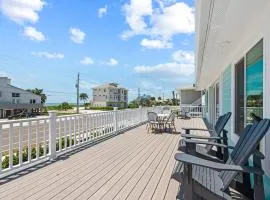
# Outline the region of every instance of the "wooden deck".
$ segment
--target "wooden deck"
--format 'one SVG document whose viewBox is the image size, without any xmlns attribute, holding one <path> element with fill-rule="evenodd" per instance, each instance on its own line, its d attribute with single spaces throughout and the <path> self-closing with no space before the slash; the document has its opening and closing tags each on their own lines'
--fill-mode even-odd
<svg viewBox="0 0 270 200">
<path fill-rule="evenodd" d="M 95 200 L 102 199 L 132 199 L 141 199 L 145 200 L 150 199 L 175 199 L 180 184 L 170 178 L 175 162 L 174 155 L 177 151 L 177 145 L 179 138 L 179 134 L 153 134 L 151 133 L 147 134 L 145 126 L 141 126 L 127 132 L 80 151 L 76 153 L 68 155 L 54 162 L 41 167 L 36 167 L 32 172 L 28 172 L 24 175 L 20 175 L 1 180 L 0 191 L 0 199 L 17 199 L 21 200 L 26 199 L 91 199 Z M 205 128 L 204 123 L 200 118 L 186 120 L 177 120 L 177 130 L 181 132 L 181 127 L 192 127 Z"/>
</svg>

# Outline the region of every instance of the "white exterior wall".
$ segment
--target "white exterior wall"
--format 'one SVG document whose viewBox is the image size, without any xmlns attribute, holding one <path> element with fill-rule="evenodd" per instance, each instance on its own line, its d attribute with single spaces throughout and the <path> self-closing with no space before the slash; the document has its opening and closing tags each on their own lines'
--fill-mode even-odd
<svg viewBox="0 0 270 200">
<path fill-rule="evenodd" d="M 36 103 L 34 104 L 40 104 L 41 102 L 41 97 L 33 94 L 24 90 L 9 85 L 10 82 L 8 80 L 4 80 L 4 78 L 0 78 L 0 90 L 1 94 L 0 99 L 0 103 L 12 103 L 14 98 L 15 100 L 16 98 L 16 103 L 18 102 L 21 104 L 30 104 L 30 99 L 35 99 Z M 20 95 L 20 97 L 12 97 L 12 93 L 19 93 Z"/>
<path fill-rule="evenodd" d="M 180 90 L 180 98 L 181 104 L 192 104 L 192 103 L 200 98 L 201 98 L 201 91 L 189 90 Z"/>
<path fill-rule="evenodd" d="M 264 115 L 264 118 L 270 118 L 270 104 L 267 102 L 270 102 L 270 25 L 269 27 L 270 12 L 265 12 L 261 17 L 259 23 L 255 24 L 250 24 L 249 31 L 245 33 L 245 35 L 241 41 L 238 41 L 237 47 L 238 47 L 235 51 L 228 55 L 226 62 L 220 63 L 220 67 L 225 70 L 227 66 L 231 65 L 232 67 L 231 98 L 232 122 L 234 122 L 235 118 L 234 109 L 235 111 L 235 92 L 234 94 L 235 88 L 235 70 L 234 66 L 238 63 L 241 58 L 245 57 L 246 53 L 258 42 L 263 38 L 264 46 L 264 103 L 264 107 L 263 111 Z M 263 140 L 261 144 L 261 151 L 265 154 L 266 158 L 263 162 L 263 166 L 265 171 L 268 176 L 270 176 L 270 134 L 269 132 Z M 234 132 L 234 123 L 232 123 L 231 129 L 231 140 L 235 145 L 240 137 Z M 210 112 L 213 105 L 213 98 L 210 93 L 208 102 L 209 102 L 209 108 Z M 216 74 L 216 78 L 217 80 L 220 74 Z M 270 4 L 269 7 L 265 10 L 270 10 Z M 222 103 L 220 100 L 220 105 L 222 108 Z M 209 117 L 212 122 L 211 114 Z M 211 91 L 210 87 L 206 89 Z M 220 92 L 222 92 L 222 88 L 220 88 Z"/>
</svg>

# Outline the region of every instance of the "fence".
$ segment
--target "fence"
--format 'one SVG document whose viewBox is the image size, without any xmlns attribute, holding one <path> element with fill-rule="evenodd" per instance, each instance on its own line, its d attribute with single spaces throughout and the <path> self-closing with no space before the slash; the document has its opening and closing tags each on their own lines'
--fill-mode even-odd
<svg viewBox="0 0 270 200">
<path fill-rule="evenodd" d="M 201 106 L 185 105 L 181 105 L 181 113 L 184 114 L 185 114 L 190 117 L 198 117 L 200 118 L 205 117 L 205 106 Z"/>
<path fill-rule="evenodd" d="M 49 117 L 25 119 L 21 120 L 13 120 L 0 122 L 0 159 L 0 178 L 11 174 L 37 164 L 56 157 L 82 146 L 113 135 L 137 125 L 144 123 L 147 119 L 147 112 L 152 111 L 159 112 L 160 107 L 152 107 L 150 108 L 144 108 L 120 110 L 116 108 L 112 111 L 88 114 L 81 114 L 61 116 L 56 117 L 56 112 L 53 111 L 49 113 Z"/>
</svg>

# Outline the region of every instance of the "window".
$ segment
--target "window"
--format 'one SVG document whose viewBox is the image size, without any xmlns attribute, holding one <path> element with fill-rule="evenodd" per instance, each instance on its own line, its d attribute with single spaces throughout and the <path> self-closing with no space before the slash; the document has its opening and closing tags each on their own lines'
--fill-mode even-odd
<svg viewBox="0 0 270 200">
<path fill-rule="evenodd" d="M 20 97 L 20 93 L 12 93 L 12 97 Z"/>
<path fill-rule="evenodd" d="M 254 113 L 259 116 L 263 118 L 263 40 L 261 40 L 247 53 L 246 58 L 246 122 L 247 124 L 252 122 L 252 120 L 250 117 L 250 113 Z"/>
<path fill-rule="evenodd" d="M 34 99 L 30 99 L 30 104 L 35 104 L 36 102 L 36 100 Z"/>
</svg>

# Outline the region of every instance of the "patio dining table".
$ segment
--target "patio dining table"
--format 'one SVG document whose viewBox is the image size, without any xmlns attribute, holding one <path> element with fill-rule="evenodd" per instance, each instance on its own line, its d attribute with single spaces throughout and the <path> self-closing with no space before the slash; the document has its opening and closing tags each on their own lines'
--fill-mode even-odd
<svg viewBox="0 0 270 200">
<path fill-rule="evenodd" d="M 169 118 L 169 114 L 167 113 L 159 113 L 158 115 L 158 119 L 161 120 L 163 120 L 167 118 L 168 116 Z"/>
</svg>

